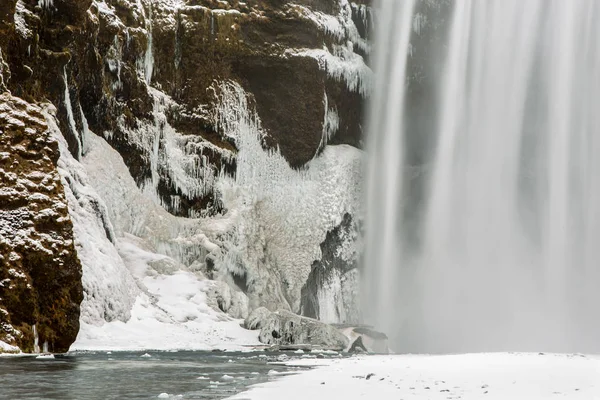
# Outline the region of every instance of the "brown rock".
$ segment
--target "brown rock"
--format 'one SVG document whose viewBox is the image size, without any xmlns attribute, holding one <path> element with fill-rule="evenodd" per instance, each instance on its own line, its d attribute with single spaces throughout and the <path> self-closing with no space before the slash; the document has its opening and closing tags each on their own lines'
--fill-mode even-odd
<svg viewBox="0 0 600 400">
<path fill-rule="evenodd" d="M 50 137 L 43 116 L 38 108 L 6 93 L 0 97 L 0 340 L 17 345 L 24 351 L 33 351 L 33 324 L 37 325 L 40 343 L 48 342 L 49 350 L 55 352 L 66 352 L 78 333 L 79 325 L 79 305 L 83 298 L 81 279 L 81 268 L 73 242 L 73 233 L 63 189 L 56 167 L 59 155 L 57 142 Z"/>
</svg>

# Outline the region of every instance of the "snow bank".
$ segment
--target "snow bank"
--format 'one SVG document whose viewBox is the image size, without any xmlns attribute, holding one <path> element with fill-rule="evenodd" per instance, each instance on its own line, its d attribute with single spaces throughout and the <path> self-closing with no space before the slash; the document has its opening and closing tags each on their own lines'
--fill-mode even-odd
<svg viewBox="0 0 600 400">
<path fill-rule="evenodd" d="M 576 355 L 495 354 L 473 354 L 438 356 L 419 355 L 393 356 L 364 356 L 338 360 L 333 359 L 321 360 L 310 359 L 294 361 L 292 365 L 314 366 L 318 368 L 256 386 L 247 392 L 231 397 L 231 399 L 265 400 L 285 398 L 289 400 L 318 399 L 421 399 L 504 400 L 508 399 L 539 400 L 552 398 L 571 399 L 600 399 L 600 357 Z"/>
<path fill-rule="evenodd" d="M 0 340 L 0 354 L 5 353 L 20 353 L 21 351 L 19 347 L 11 345 L 5 342 Z"/>
</svg>

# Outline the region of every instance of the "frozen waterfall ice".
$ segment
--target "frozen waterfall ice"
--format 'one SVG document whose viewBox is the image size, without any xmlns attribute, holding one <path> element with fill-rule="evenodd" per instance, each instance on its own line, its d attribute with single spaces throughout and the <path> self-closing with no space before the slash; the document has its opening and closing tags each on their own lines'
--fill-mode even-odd
<svg viewBox="0 0 600 400">
<path fill-rule="evenodd" d="M 443 352 L 514 350 L 576 352 L 600 352 L 600 114 L 596 108 L 600 100 L 600 2 L 593 0 L 463 0 L 430 2 L 410 0 L 382 0 L 380 6 L 374 58 L 376 79 L 370 114 L 367 244 L 365 259 L 366 314 L 372 323 L 388 333 L 396 351 Z M 430 9 L 448 2 L 447 13 Z M 421 46 L 430 47 L 421 58 L 415 57 Z M 415 75 L 414 70 L 440 73 Z M 424 111 L 414 104 L 429 105 Z"/>
</svg>

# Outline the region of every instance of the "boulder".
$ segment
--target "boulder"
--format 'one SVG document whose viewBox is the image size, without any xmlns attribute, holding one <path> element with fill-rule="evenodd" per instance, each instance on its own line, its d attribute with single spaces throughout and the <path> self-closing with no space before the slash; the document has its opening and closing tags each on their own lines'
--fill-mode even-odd
<svg viewBox="0 0 600 400">
<path fill-rule="evenodd" d="M 327 324 L 314 319 L 300 316 L 284 310 L 279 310 L 268 315 L 258 323 L 260 326 L 259 341 L 266 344 L 285 345 L 306 344 L 334 350 L 341 351 L 347 348 L 349 344 L 348 338 L 333 326 Z M 261 311 L 262 316 L 267 314 L 263 311 Z"/>
<path fill-rule="evenodd" d="M 348 350 L 350 352 L 354 352 L 365 351 L 370 353 L 385 354 L 391 353 L 388 346 L 388 338 L 386 334 L 376 331 L 369 327 L 365 326 L 351 326 L 347 325 L 343 326 L 339 325 L 338 328 L 342 334 L 346 336 L 352 344 Z"/>
</svg>

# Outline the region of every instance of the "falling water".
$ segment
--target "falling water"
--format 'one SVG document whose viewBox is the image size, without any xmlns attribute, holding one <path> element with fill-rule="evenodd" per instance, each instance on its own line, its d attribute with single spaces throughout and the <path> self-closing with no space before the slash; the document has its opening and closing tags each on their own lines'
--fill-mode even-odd
<svg viewBox="0 0 600 400">
<path fill-rule="evenodd" d="M 368 211 L 366 267 L 367 315 L 375 325 L 388 332 L 397 351 L 440 352 L 506 350 L 555 351 L 600 351 L 600 132 L 596 132 L 600 124 L 600 50 L 600 2 L 593 0 L 456 0 L 449 9 L 441 47 L 431 50 L 428 62 L 441 64 L 439 76 L 424 77 L 431 83 L 430 101 L 425 113 L 415 113 L 419 84 L 408 72 L 415 44 L 432 47 L 434 40 L 418 40 L 424 15 L 418 14 L 419 24 L 415 24 L 416 8 L 429 1 L 382 0 L 380 6 L 375 66 L 377 81 L 370 113 Z M 432 26 L 444 25 L 443 19 L 430 21 Z M 415 121 L 424 114 L 431 124 Z"/>
</svg>

